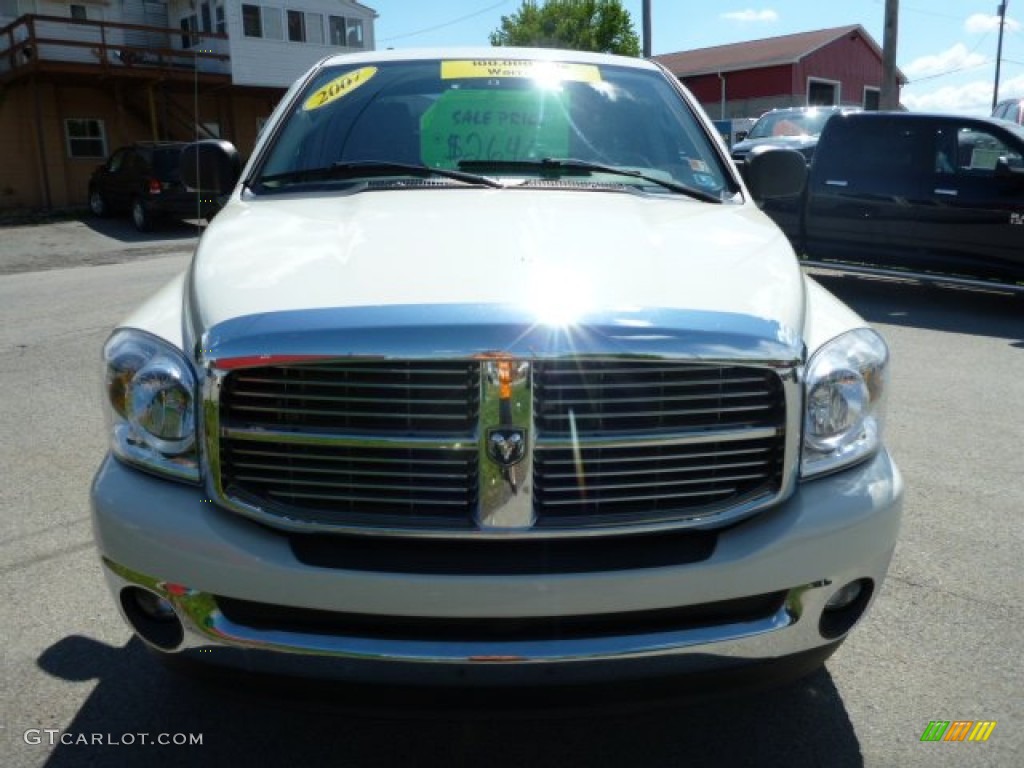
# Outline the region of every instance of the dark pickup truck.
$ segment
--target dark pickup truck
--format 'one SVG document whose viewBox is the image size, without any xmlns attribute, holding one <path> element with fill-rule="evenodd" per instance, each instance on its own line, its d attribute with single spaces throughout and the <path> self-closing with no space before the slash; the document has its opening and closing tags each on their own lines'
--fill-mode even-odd
<svg viewBox="0 0 1024 768">
<path fill-rule="evenodd" d="M 747 160 L 745 171 L 755 199 L 763 199 L 763 208 L 787 234 L 798 254 L 814 262 L 839 262 L 878 269 L 999 281 L 1024 288 L 1024 128 L 1005 121 L 960 116 L 901 113 L 856 113 L 833 116 L 823 130 L 814 159 L 805 172 L 802 155 L 788 150 L 768 149 Z M 792 195 L 794 176 L 807 175 L 800 195 Z"/>
</svg>

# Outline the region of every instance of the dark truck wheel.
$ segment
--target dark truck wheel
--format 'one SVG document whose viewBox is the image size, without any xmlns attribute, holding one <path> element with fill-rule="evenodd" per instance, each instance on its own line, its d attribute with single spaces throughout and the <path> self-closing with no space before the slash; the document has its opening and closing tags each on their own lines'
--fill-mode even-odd
<svg viewBox="0 0 1024 768">
<path fill-rule="evenodd" d="M 103 218 L 107 217 L 110 213 L 108 204 L 102 193 L 96 189 L 91 189 L 89 196 L 89 207 L 92 214 L 98 217 Z"/>
<path fill-rule="evenodd" d="M 133 224 L 138 231 L 143 232 L 148 232 L 152 230 L 153 226 L 153 216 L 148 210 L 140 198 L 136 198 L 132 201 L 131 210 L 131 216 Z"/>
</svg>

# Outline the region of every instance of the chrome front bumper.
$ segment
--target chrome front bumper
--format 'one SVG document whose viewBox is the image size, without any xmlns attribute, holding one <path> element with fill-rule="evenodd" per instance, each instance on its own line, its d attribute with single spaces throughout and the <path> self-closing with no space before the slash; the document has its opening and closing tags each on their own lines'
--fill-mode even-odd
<svg viewBox="0 0 1024 768">
<path fill-rule="evenodd" d="M 884 452 L 863 466 L 804 484 L 789 501 L 721 533 L 710 559 L 686 565 L 605 572 L 515 576 L 387 573 L 312 567 L 298 561 L 282 535 L 212 505 L 196 488 L 152 478 L 108 458 L 98 472 L 92 494 L 94 531 L 109 584 L 120 606 L 124 589 L 143 588 L 171 602 L 184 631 L 182 640 L 162 649 L 213 664 L 302 676 L 391 683 L 519 684 L 627 679 L 677 673 L 697 673 L 828 649 L 837 640 L 818 631 L 825 603 L 839 587 L 855 579 L 870 579 L 876 596 L 892 555 L 901 514 L 903 482 Z M 463 619 L 581 616 L 674 608 L 741 598 L 785 590 L 785 603 L 771 615 L 754 620 L 640 634 L 508 642 L 342 636 L 243 625 L 230 621 L 217 607 L 215 595 L 279 606 L 352 614 Z"/>
</svg>

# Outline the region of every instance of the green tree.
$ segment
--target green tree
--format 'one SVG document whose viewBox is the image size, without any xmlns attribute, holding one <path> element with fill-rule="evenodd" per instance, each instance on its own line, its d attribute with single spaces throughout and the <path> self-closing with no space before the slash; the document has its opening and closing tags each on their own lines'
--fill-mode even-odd
<svg viewBox="0 0 1024 768">
<path fill-rule="evenodd" d="M 534 0 L 524 0 L 517 13 L 502 17 L 500 28 L 491 33 L 490 40 L 493 46 L 520 46 L 562 48 L 636 56 L 640 56 L 640 44 L 629 13 L 619 0 L 544 0 L 542 4 Z"/>
</svg>

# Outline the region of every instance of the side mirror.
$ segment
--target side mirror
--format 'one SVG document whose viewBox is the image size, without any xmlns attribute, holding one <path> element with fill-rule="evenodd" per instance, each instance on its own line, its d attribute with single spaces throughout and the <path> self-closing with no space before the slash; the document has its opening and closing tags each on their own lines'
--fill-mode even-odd
<svg viewBox="0 0 1024 768">
<path fill-rule="evenodd" d="M 795 150 L 762 146 L 753 149 L 747 156 L 745 163 L 745 179 L 755 202 L 760 205 L 767 200 L 800 196 L 803 191 L 808 175 L 806 160 L 802 154 Z"/>
<path fill-rule="evenodd" d="M 220 196 L 231 192 L 239 179 L 241 171 L 240 155 L 232 143 L 222 140 L 204 140 L 189 144 L 182 150 L 179 167 L 182 181 L 187 187 Z"/>
<path fill-rule="evenodd" d="M 1010 165 L 1008 160 L 1004 155 L 997 160 L 995 168 L 995 175 L 1000 178 L 1017 179 L 1024 179 L 1024 167 Z"/>
</svg>

